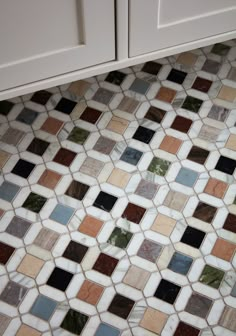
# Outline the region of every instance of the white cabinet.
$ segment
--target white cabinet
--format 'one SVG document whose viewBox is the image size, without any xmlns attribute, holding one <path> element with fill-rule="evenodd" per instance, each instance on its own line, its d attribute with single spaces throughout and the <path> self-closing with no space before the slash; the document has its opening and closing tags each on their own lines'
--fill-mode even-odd
<svg viewBox="0 0 236 336">
<path fill-rule="evenodd" d="M 132 57 L 143 54 L 194 41 L 219 34 L 236 30 L 236 0 L 144 0 L 129 0 L 130 4 L 129 11 L 130 40 L 129 49 L 129 56 Z"/>
<path fill-rule="evenodd" d="M 115 23 L 114 0 L 28 0 L 2 0 L 0 3 L 0 44 L 1 48 L 0 57 L 0 91 L 70 72 L 115 59 Z"/>
</svg>

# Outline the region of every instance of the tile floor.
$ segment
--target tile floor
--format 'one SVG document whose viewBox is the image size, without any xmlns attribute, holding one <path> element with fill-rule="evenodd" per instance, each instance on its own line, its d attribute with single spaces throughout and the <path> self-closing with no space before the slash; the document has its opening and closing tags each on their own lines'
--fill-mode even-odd
<svg viewBox="0 0 236 336">
<path fill-rule="evenodd" d="M 35 336 L 63 335 L 104 336 L 198 336 L 233 336 L 236 332 L 236 128 L 236 40 L 233 40 L 88 79 L 0 102 L 0 330 L 0 335 Z"/>
</svg>

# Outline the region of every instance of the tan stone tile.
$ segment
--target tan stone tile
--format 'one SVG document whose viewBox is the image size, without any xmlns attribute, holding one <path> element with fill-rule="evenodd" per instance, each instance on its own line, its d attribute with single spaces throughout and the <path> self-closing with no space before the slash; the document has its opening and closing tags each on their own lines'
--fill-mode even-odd
<svg viewBox="0 0 236 336">
<path fill-rule="evenodd" d="M 236 309 L 231 307 L 226 306 L 219 321 L 219 325 L 236 333 Z"/>
<path fill-rule="evenodd" d="M 36 330 L 31 327 L 24 324 L 22 324 L 18 331 L 17 330 L 16 336 L 40 336 L 41 334 L 42 333 Z"/>
<path fill-rule="evenodd" d="M 122 134 L 124 133 L 129 124 L 129 122 L 128 121 L 124 119 L 119 117 L 113 116 L 109 123 L 108 124 L 106 128 L 109 130 L 110 130 L 117 133 Z"/>
<path fill-rule="evenodd" d="M 38 181 L 38 185 L 39 184 L 46 187 L 50 189 L 54 189 L 58 183 L 61 178 L 61 175 L 56 172 L 46 169 L 43 173 Z"/>
<path fill-rule="evenodd" d="M 175 226 L 176 222 L 175 220 L 165 215 L 159 213 L 156 218 L 151 228 L 151 230 L 162 234 L 168 236 L 171 234 Z"/>
<path fill-rule="evenodd" d="M 231 134 L 230 137 L 229 137 L 227 142 L 225 146 L 226 148 L 236 151 L 236 136 L 235 134 Z"/>
<path fill-rule="evenodd" d="M 185 52 L 183 53 L 182 53 L 178 56 L 177 61 L 179 63 L 184 65 L 191 66 L 195 65 L 195 64 L 197 60 L 197 55 L 194 54 L 190 52 Z"/>
<path fill-rule="evenodd" d="M 136 100 L 132 98 L 128 97 L 124 97 L 120 103 L 118 107 L 119 110 L 124 111 L 128 113 L 134 113 L 137 108 L 139 104 L 140 103 Z"/>
<path fill-rule="evenodd" d="M 130 178 L 130 174 L 120 169 L 116 168 L 112 170 L 112 172 L 107 181 L 109 183 L 118 187 L 122 188 L 122 189 L 126 187 Z"/>
<path fill-rule="evenodd" d="M 2 169 L 7 161 L 10 157 L 10 154 L 4 151 L 5 150 L 0 150 L 0 169 Z"/>
<path fill-rule="evenodd" d="M 78 80 L 80 81 L 73 82 L 70 86 L 68 90 L 69 91 L 74 94 L 79 96 L 83 96 L 87 91 L 90 87 L 92 85 L 88 82 L 84 80 Z"/>
<path fill-rule="evenodd" d="M 57 119 L 52 117 L 48 117 L 47 119 L 41 127 L 41 131 L 42 130 L 48 133 L 55 135 L 59 132 L 63 125 L 63 122 Z"/>
<path fill-rule="evenodd" d="M 222 181 L 218 180 L 214 178 L 210 178 L 204 190 L 205 193 L 209 194 L 218 198 L 223 198 L 226 191 L 228 187 L 228 184 Z"/>
<path fill-rule="evenodd" d="M 18 268 L 17 271 L 26 275 L 35 279 L 44 264 L 44 261 L 38 258 L 28 254 L 26 254 Z"/>
<path fill-rule="evenodd" d="M 140 290 L 142 290 L 145 286 L 150 276 L 150 273 L 147 271 L 136 266 L 134 266 L 132 265 L 127 272 L 123 281 L 124 283 L 129 285 Z"/>
<path fill-rule="evenodd" d="M 152 308 L 148 307 L 145 312 L 143 317 L 140 323 L 140 326 L 148 330 L 157 334 L 160 334 L 166 323 L 168 318 L 168 315 L 167 315 L 162 312 Z"/>
<path fill-rule="evenodd" d="M 159 148 L 170 153 L 175 154 L 177 153 L 182 143 L 182 141 L 172 136 L 167 136 L 169 135 L 165 136 Z"/>
<path fill-rule="evenodd" d="M 0 335 L 3 335 L 11 320 L 11 318 L 7 316 L 0 313 Z"/>
<path fill-rule="evenodd" d="M 176 91 L 172 89 L 165 87 L 161 87 L 156 96 L 156 99 L 158 99 L 165 102 L 170 103 L 172 103 L 175 97 L 176 93 Z"/>
<path fill-rule="evenodd" d="M 221 88 L 220 93 L 219 91 L 218 98 L 219 98 L 223 100 L 229 101 L 230 102 L 234 102 L 236 99 L 236 88 L 231 87 L 224 85 Z"/>
<path fill-rule="evenodd" d="M 217 257 L 227 261 L 230 261 L 235 253 L 236 245 L 220 238 L 218 238 L 211 252 L 211 254 Z"/>
<path fill-rule="evenodd" d="M 173 191 L 169 191 L 169 192 L 166 198 L 165 199 L 163 204 L 168 207 L 175 210 L 180 211 L 182 211 L 188 199 L 188 196 L 182 193 Z"/>
<path fill-rule="evenodd" d="M 80 289 L 77 295 L 77 298 L 88 303 L 95 305 L 97 304 L 102 294 L 104 288 L 101 286 L 95 283 L 88 280 L 85 280 Z"/>
<path fill-rule="evenodd" d="M 87 215 L 82 222 L 78 230 L 82 233 L 83 233 L 92 237 L 96 237 L 99 232 L 101 229 L 103 225 L 103 222 L 91 216 Z"/>
<path fill-rule="evenodd" d="M 93 158 L 89 157 L 87 157 L 80 168 L 80 171 L 85 174 L 95 177 L 97 177 L 100 173 L 103 167 L 104 167 L 104 163 L 103 162 Z"/>
<path fill-rule="evenodd" d="M 38 234 L 34 241 L 34 244 L 40 247 L 49 251 L 51 251 L 54 246 L 56 242 L 59 237 L 59 234 L 54 231 L 51 230 L 46 228 L 42 228 L 40 232 Z"/>
</svg>

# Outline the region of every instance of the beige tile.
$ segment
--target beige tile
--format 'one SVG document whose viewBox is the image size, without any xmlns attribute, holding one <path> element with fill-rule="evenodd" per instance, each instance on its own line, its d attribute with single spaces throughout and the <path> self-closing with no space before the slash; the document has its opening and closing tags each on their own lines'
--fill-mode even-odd
<svg viewBox="0 0 236 336">
<path fill-rule="evenodd" d="M 112 172 L 107 181 L 109 183 L 121 188 L 125 188 L 128 183 L 128 182 L 130 178 L 130 174 L 120 169 L 116 168 L 112 170 Z"/>
<path fill-rule="evenodd" d="M 42 333 L 36 330 L 31 327 L 24 324 L 23 323 L 16 334 L 16 336 L 40 336 L 41 334 Z"/>
<path fill-rule="evenodd" d="M 175 226 L 176 222 L 175 220 L 167 216 L 162 214 L 158 214 L 151 228 L 151 230 L 162 234 L 168 236 L 171 234 Z"/>
<path fill-rule="evenodd" d="M 87 157 L 80 168 L 80 171 L 85 174 L 95 177 L 97 177 L 100 173 L 103 167 L 104 167 L 104 163 L 103 162 L 93 158 L 89 157 Z"/>
<path fill-rule="evenodd" d="M 190 52 L 184 52 L 186 53 L 181 53 L 178 57 L 177 62 L 184 65 L 191 66 L 195 65 L 195 64 L 197 60 L 197 55 L 194 54 Z"/>
<path fill-rule="evenodd" d="M 221 88 L 220 93 L 219 91 L 218 98 L 219 98 L 223 100 L 229 101 L 230 102 L 234 102 L 236 99 L 236 88 L 231 87 L 224 85 Z"/>
<path fill-rule="evenodd" d="M 182 211 L 188 199 L 188 196 L 182 193 L 173 191 L 169 191 L 169 192 L 163 204 L 168 207 L 175 210 L 180 211 Z"/>
<path fill-rule="evenodd" d="M 167 315 L 162 312 L 152 308 L 148 307 L 145 312 L 143 317 L 140 323 L 140 326 L 148 330 L 157 334 L 160 334 L 166 323 L 168 318 L 168 315 Z"/>
<path fill-rule="evenodd" d="M 40 247 L 49 251 L 53 248 L 56 242 L 59 237 L 59 234 L 54 231 L 51 230 L 43 227 L 35 239 L 33 243 Z"/>
<path fill-rule="evenodd" d="M 26 275 L 33 278 L 36 278 L 41 269 L 44 264 L 44 261 L 38 258 L 28 254 L 26 254 L 18 268 L 17 271 Z"/>
<path fill-rule="evenodd" d="M 109 123 L 108 124 L 106 128 L 109 130 L 110 130 L 117 133 L 122 134 L 124 133 L 129 124 L 129 122 L 128 121 L 124 119 L 119 117 L 113 116 Z"/>
<path fill-rule="evenodd" d="M 81 80 L 74 82 L 70 85 L 69 90 L 72 93 L 79 96 L 83 96 L 87 91 L 90 87 L 92 85 L 88 82 L 84 80 Z"/>
<path fill-rule="evenodd" d="M 2 169 L 7 161 L 10 157 L 10 154 L 2 150 L 0 150 L 0 169 Z"/>
<path fill-rule="evenodd" d="M 226 148 L 236 151 L 236 135 L 232 134 L 231 134 L 225 146 Z"/>
<path fill-rule="evenodd" d="M 226 306 L 224 309 L 224 310 L 219 322 L 219 325 L 232 331 L 236 333 L 236 309 Z"/>
<path fill-rule="evenodd" d="M 159 148 L 170 153 L 175 154 L 177 153 L 182 143 L 182 141 L 172 136 L 166 135 L 163 140 Z"/>
<path fill-rule="evenodd" d="M 142 290 L 145 286 L 150 276 L 150 273 L 147 271 L 136 266 L 134 266 L 132 265 L 129 269 L 123 281 L 124 283 L 140 290 Z"/>
</svg>

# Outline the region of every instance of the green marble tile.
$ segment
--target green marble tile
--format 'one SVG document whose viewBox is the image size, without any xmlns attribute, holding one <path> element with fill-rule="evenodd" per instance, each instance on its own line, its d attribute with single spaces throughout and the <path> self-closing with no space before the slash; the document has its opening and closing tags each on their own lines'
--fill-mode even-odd
<svg viewBox="0 0 236 336">
<path fill-rule="evenodd" d="M 67 139 L 78 144 L 84 144 L 84 143 L 88 137 L 90 133 L 86 130 L 82 129 L 78 127 L 74 127 L 70 134 L 69 135 Z"/>
<path fill-rule="evenodd" d="M 129 232 L 117 227 L 117 228 L 114 229 L 111 235 L 108 240 L 108 244 L 109 243 L 112 245 L 122 248 L 126 248 L 129 242 L 132 237 L 132 233 Z"/>
<path fill-rule="evenodd" d="M 60 327 L 74 334 L 79 335 L 80 335 L 83 330 L 86 323 L 87 323 L 88 317 L 87 315 L 83 314 L 72 309 L 70 309 L 67 313 Z"/>
<path fill-rule="evenodd" d="M 188 96 L 187 96 L 184 101 L 182 107 L 184 109 L 197 113 L 201 107 L 201 106 L 203 102 L 203 101 L 194 97 Z"/>
<path fill-rule="evenodd" d="M 165 176 L 166 173 L 171 163 L 168 161 L 155 157 L 156 158 L 153 158 L 148 168 L 148 172 L 149 171 L 156 174 L 161 176 Z"/>
<path fill-rule="evenodd" d="M 30 193 L 29 195 L 22 206 L 23 207 L 34 212 L 39 213 L 42 208 L 47 200 L 46 198 L 42 196 L 35 193 Z"/>
<path fill-rule="evenodd" d="M 218 289 L 222 280 L 224 276 L 224 272 L 223 271 L 208 265 L 207 264 L 204 268 L 202 273 L 199 279 L 200 282 L 204 283 L 204 284 L 212 287 Z"/>
<path fill-rule="evenodd" d="M 233 202 L 233 204 L 235 204 L 236 206 L 236 195 Z"/>
<path fill-rule="evenodd" d="M 220 56 L 226 56 L 228 53 L 230 49 L 230 47 L 224 44 L 220 43 L 216 44 L 215 44 L 212 49 L 212 53 L 216 54 Z"/>
</svg>

